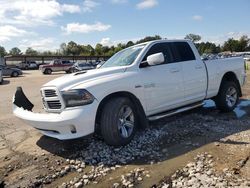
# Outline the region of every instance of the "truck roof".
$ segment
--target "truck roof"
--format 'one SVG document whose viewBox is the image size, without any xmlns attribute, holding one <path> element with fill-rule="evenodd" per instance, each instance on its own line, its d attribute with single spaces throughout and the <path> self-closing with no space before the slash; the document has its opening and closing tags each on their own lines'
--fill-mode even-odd
<svg viewBox="0 0 250 188">
<path fill-rule="evenodd" d="M 161 39 L 159 40 L 155 40 L 142 43 L 134 45 L 135 46 L 146 45 L 151 43 L 164 42 L 188 42 L 191 40 L 187 39 Z"/>
</svg>

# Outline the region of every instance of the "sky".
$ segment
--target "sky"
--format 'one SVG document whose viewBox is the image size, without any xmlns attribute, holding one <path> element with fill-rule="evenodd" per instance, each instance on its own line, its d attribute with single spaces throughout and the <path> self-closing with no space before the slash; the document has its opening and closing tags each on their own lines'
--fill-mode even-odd
<svg viewBox="0 0 250 188">
<path fill-rule="evenodd" d="M 28 46 L 40 51 L 59 49 L 60 44 L 64 42 L 74 41 L 82 45 L 90 44 L 94 46 L 98 43 L 105 45 L 115 45 L 121 42 L 125 43 L 130 40 L 135 41 L 145 37 L 146 36 L 159 35 L 164 38 L 172 39 L 177 38 L 183 38 L 187 34 L 192 33 L 201 35 L 203 41 L 215 42 L 217 44 L 221 44 L 229 38 L 238 38 L 243 35 L 248 35 L 250 38 L 250 0 L 148 0 L 0 0 L 0 46 L 4 46 L 7 51 L 14 47 L 18 47 L 24 52 Z"/>
</svg>

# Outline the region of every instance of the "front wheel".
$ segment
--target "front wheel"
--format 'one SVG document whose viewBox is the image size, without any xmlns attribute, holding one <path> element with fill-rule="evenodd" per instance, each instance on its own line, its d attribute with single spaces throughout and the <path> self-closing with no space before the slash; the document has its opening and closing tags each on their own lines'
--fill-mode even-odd
<svg viewBox="0 0 250 188">
<path fill-rule="evenodd" d="M 133 103 L 127 98 L 120 97 L 112 100 L 107 103 L 104 108 L 102 113 L 101 120 L 101 132 L 104 139 L 107 144 L 115 146 L 120 146 L 128 144 L 132 139 L 135 133 L 136 129 L 137 121 L 136 113 Z"/>
<path fill-rule="evenodd" d="M 215 102 L 218 109 L 224 112 L 228 112 L 233 111 L 237 104 L 239 99 L 239 89 L 236 84 L 235 82 L 223 82 L 218 94 L 215 99 Z"/>
<path fill-rule="evenodd" d="M 47 74 L 51 74 L 52 72 L 52 70 L 50 69 L 45 69 L 45 73 Z"/>
</svg>

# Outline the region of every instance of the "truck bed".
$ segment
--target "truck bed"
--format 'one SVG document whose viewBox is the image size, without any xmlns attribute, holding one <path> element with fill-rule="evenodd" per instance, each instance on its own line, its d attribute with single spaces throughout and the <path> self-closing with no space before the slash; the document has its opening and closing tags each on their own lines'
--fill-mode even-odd
<svg viewBox="0 0 250 188">
<path fill-rule="evenodd" d="M 241 86 L 243 85 L 245 80 L 245 76 L 244 71 L 245 73 L 244 66 L 244 59 L 240 57 L 235 57 L 233 58 L 228 58 L 222 59 L 210 60 L 204 61 L 205 64 L 207 68 L 208 76 L 208 82 L 207 97 L 205 98 L 211 98 L 217 95 L 220 85 L 222 79 L 226 72 L 233 72 L 236 76 Z"/>
</svg>

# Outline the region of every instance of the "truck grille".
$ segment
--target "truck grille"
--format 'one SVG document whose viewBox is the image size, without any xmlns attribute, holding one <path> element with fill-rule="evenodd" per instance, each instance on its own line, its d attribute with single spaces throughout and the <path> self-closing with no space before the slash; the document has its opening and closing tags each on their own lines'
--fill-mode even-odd
<svg viewBox="0 0 250 188">
<path fill-rule="evenodd" d="M 58 100 L 54 100 L 56 101 L 47 101 L 48 108 L 53 109 L 61 109 L 62 106 L 60 101 Z"/>
<path fill-rule="evenodd" d="M 57 90 L 52 88 L 46 88 L 41 90 L 42 98 L 44 107 L 47 111 L 56 112 L 60 112 L 60 111 L 63 107 L 63 103 L 61 102 L 61 98 Z"/>
<path fill-rule="evenodd" d="M 50 89 L 46 89 L 45 91 L 44 89 L 44 93 L 45 97 L 54 97 L 58 96 L 55 90 Z"/>
</svg>

